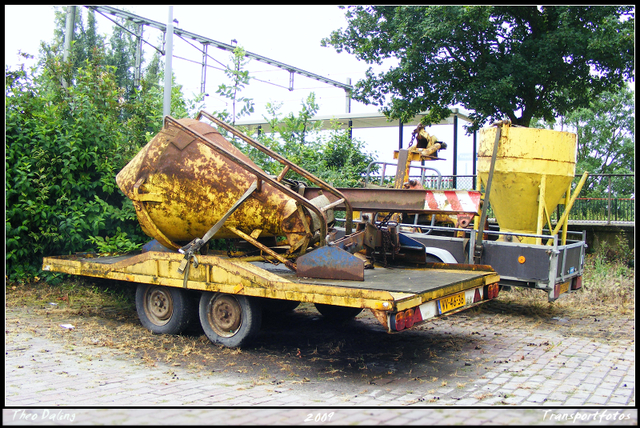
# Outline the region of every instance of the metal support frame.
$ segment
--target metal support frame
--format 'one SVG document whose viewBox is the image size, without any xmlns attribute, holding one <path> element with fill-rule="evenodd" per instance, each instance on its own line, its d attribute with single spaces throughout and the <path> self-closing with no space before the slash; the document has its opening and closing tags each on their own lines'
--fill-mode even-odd
<svg viewBox="0 0 640 428">
<path fill-rule="evenodd" d="M 74 34 L 75 24 L 76 6 L 67 6 L 66 23 L 66 28 L 65 32 L 64 45 L 63 59 L 66 63 L 69 57 Z"/>
<path fill-rule="evenodd" d="M 495 123 L 492 125 L 497 127 L 490 167 L 488 177 L 487 184 L 485 190 L 485 194 L 483 206 L 477 232 L 478 234 L 473 248 L 474 254 L 473 259 L 475 263 L 479 263 L 482 256 L 482 241 L 484 224 L 487 218 L 487 214 L 490 196 L 491 185 L 497 157 L 499 142 L 500 142 L 502 126 L 504 124 L 510 123 L 510 121 L 500 121 Z"/>
<path fill-rule="evenodd" d="M 64 42 L 63 61 L 67 62 L 70 56 L 71 52 L 71 47 L 73 39 L 74 34 L 75 24 L 76 6 L 67 6 L 66 23 L 65 35 Z M 69 87 L 69 83 L 63 77 L 62 81 L 62 85 L 65 89 Z"/>
<path fill-rule="evenodd" d="M 207 55 L 208 48 L 208 44 L 204 43 L 203 42 L 202 49 L 203 54 L 202 61 L 201 82 L 201 86 L 200 93 L 205 94 L 206 94 L 206 75 L 207 61 L 208 53 Z"/>
<path fill-rule="evenodd" d="M 381 172 L 379 185 L 382 186 L 384 185 L 384 179 L 386 175 L 386 169 L 387 165 L 393 166 L 397 167 L 398 163 L 379 161 L 372 161 L 367 167 L 365 173 L 365 187 L 370 181 L 371 173 L 371 169 L 373 165 L 382 165 L 382 172 Z M 430 170 L 435 172 L 437 176 L 437 184 L 436 189 L 442 189 L 442 176 L 439 170 L 435 168 L 421 165 L 419 166 L 415 165 L 411 165 L 410 168 L 417 168 L 421 170 L 420 182 L 424 185 L 425 175 L 425 170 Z"/>
<path fill-rule="evenodd" d="M 136 60 L 134 74 L 134 84 L 137 88 L 140 84 L 141 75 L 142 57 L 142 52 L 143 30 L 144 26 L 140 23 L 138 23 L 137 33 L 136 38 L 137 36 L 136 47 Z"/>
<path fill-rule="evenodd" d="M 458 122 L 457 109 L 455 109 L 455 113 L 453 116 L 453 139 L 454 143 L 453 146 L 453 172 L 454 180 L 453 187 L 457 189 L 457 173 L 458 151 Z"/>
<path fill-rule="evenodd" d="M 472 175 L 474 176 L 472 186 L 472 188 L 480 190 L 479 189 L 479 184 L 477 181 L 477 131 L 473 131 L 472 162 Z"/>
<path fill-rule="evenodd" d="M 173 47 L 173 6 L 169 6 L 167 30 L 165 34 L 165 39 L 167 48 L 167 52 L 165 56 L 164 84 L 163 115 L 165 118 L 171 114 L 172 81 L 172 69 Z"/>
</svg>

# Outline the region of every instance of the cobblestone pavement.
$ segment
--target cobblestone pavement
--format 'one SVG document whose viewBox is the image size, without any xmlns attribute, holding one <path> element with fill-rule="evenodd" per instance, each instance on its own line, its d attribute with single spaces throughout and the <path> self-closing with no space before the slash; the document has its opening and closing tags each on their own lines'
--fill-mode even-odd
<svg viewBox="0 0 640 428">
<path fill-rule="evenodd" d="M 540 326 L 527 328 L 491 328 L 486 317 L 461 317 L 454 323 L 446 319 L 435 320 L 417 334 L 457 334 L 473 338 L 473 348 L 458 350 L 468 358 L 459 362 L 464 367 L 481 353 L 485 361 L 484 370 L 468 373 L 462 382 L 457 382 L 455 375 L 433 382 L 390 377 L 371 380 L 314 379 L 261 382 L 254 374 L 220 371 L 195 371 L 185 367 L 157 362 L 152 366 L 116 349 L 67 339 L 74 333 L 61 328 L 59 320 L 41 319 L 35 328 L 25 328 L 24 309 L 6 308 L 5 405 L 3 419 L 5 424 L 200 424 L 243 425 L 295 424 L 302 425 L 337 424 L 375 425 L 434 424 L 621 424 L 638 425 L 635 405 L 635 346 L 632 319 L 623 325 L 630 331 L 614 338 L 573 335 Z"/>
<path fill-rule="evenodd" d="M 578 426 L 597 425 L 637 425 L 637 409 L 473 409 L 375 408 L 356 409 L 354 408 L 323 408 L 303 409 L 299 408 L 235 409 L 90 409 L 77 408 L 47 409 L 3 409 L 3 425 L 201 425 L 307 425 L 311 426 L 326 425 L 390 425 L 394 426 L 415 425 L 419 426 L 432 425 L 570 425 Z"/>
</svg>

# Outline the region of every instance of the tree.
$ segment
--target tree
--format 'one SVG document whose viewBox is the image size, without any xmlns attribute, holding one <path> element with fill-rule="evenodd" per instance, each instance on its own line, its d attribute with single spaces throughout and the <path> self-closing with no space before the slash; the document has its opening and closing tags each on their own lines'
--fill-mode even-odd
<svg viewBox="0 0 640 428">
<path fill-rule="evenodd" d="M 136 37 L 132 34 L 135 34 L 137 24 L 125 19 L 123 24 L 124 28 L 118 25 L 114 27 L 113 32 L 109 40 L 109 50 L 106 60 L 107 65 L 115 66 L 116 83 L 121 87 L 125 89 L 125 98 L 128 99 L 133 95 L 134 89 L 134 76 L 136 52 Z"/>
<path fill-rule="evenodd" d="M 94 10 L 89 11 L 86 30 L 83 21 L 82 8 L 77 6 L 74 21 L 74 29 L 70 54 L 70 59 L 73 65 L 70 70 L 76 70 L 82 67 L 87 59 L 93 59 L 95 54 L 94 50 L 97 49 L 101 51 L 104 47 L 105 37 L 98 34 Z M 50 43 L 42 43 L 42 52 L 50 57 L 62 54 L 64 47 L 67 13 L 66 7 L 58 7 L 54 7 L 55 21 L 54 37 Z M 99 54 L 101 58 L 105 59 L 103 54 Z"/>
<path fill-rule="evenodd" d="M 593 98 L 588 107 L 578 109 L 561 118 L 562 126 L 577 134 L 578 142 L 576 174 L 580 175 L 587 170 L 591 175 L 608 174 L 633 174 L 635 157 L 635 107 L 634 94 L 627 86 L 623 86 L 620 90 L 604 92 Z M 592 177 L 586 184 L 581 193 L 585 196 L 601 197 L 608 192 L 609 180 L 602 177 Z M 614 197 L 630 197 L 634 192 L 634 185 L 633 180 L 616 179 L 611 181 L 612 187 L 611 192 Z M 539 127 L 553 128 L 554 123 L 540 122 Z"/>
<path fill-rule="evenodd" d="M 280 105 L 267 104 L 267 110 L 272 117 L 268 120 L 272 132 L 256 137 L 260 142 L 316 176 L 337 187 L 356 187 L 360 186 L 368 165 L 375 160 L 372 154 L 365 152 L 363 143 L 359 140 L 350 137 L 348 130 L 340 129 L 338 123 L 334 124 L 328 134 L 321 131 L 323 125 L 321 121 L 312 121 L 313 116 L 317 113 L 318 106 L 315 100 L 315 94 L 311 93 L 303 103 L 297 115 L 291 113 L 281 118 L 279 114 Z M 278 174 L 282 168 L 279 163 L 267 160 L 258 153 L 251 151 L 247 154 L 266 171 L 272 174 Z M 306 180 L 294 174 L 288 174 L 288 178 L 304 181 Z"/>
<path fill-rule="evenodd" d="M 388 71 L 377 74 L 370 67 L 365 79 L 357 82 L 353 97 L 363 102 L 382 106 L 385 114 L 391 118 L 407 121 L 420 112 L 430 112 L 423 121 L 427 126 L 450 115 L 448 107 L 459 104 L 470 111 L 476 129 L 488 120 L 501 120 L 506 116 L 515 124 L 529 126 L 532 117 L 552 118 L 589 105 L 590 100 L 606 90 L 622 86 L 634 73 L 634 6 L 585 7 L 573 6 L 350 6 L 347 10 L 348 27 L 334 32 L 322 41 L 323 46 L 332 45 L 338 52 L 345 51 L 370 64 L 382 65 L 385 60 L 398 61 Z"/>
<path fill-rule="evenodd" d="M 75 84 L 65 88 L 60 84 L 61 77 L 73 64 L 62 62 L 59 57 L 44 58 L 40 71 L 34 67 L 31 72 L 6 70 L 6 216 L 6 249 L 7 272 L 10 280 L 25 280 L 38 274 L 43 255 L 69 254 L 91 249 L 92 244 L 105 243 L 111 236 L 111 243 L 118 242 L 119 250 L 134 249 L 144 238 L 137 223 L 133 205 L 119 190 L 115 182 L 115 175 L 137 151 L 128 139 L 129 134 L 120 121 L 122 91 L 117 86 L 112 68 L 105 66 L 98 50 L 96 56 L 77 70 Z"/>
<path fill-rule="evenodd" d="M 125 89 L 123 96 L 127 100 L 134 95 L 134 70 L 136 59 L 136 24 L 128 20 L 121 20 L 121 24 L 115 26 L 106 44 L 106 37 L 98 33 L 94 10 L 89 10 L 87 14 L 87 24 L 86 29 L 83 23 L 82 7 L 76 7 L 73 40 L 70 56 L 73 65 L 71 69 L 72 73 L 82 67 L 87 59 L 92 60 L 97 54 L 105 64 L 115 67 L 116 82 L 118 86 Z M 43 43 L 43 51 L 50 56 L 55 56 L 62 53 L 65 37 L 67 13 L 65 8 L 55 7 L 55 22 L 54 37 L 52 43 Z M 74 73 L 71 78 L 76 78 Z"/>
<path fill-rule="evenodd" d="M 249 73 L 245 68 L 249 61 L 245 57 L 246 51 L 238 45 L 234 50 L 231 56 L 232 67 L 226 66 L 224 72 L 232 84 L 227 84 L 223 83 L 218 86 L 216 93 L 230 101 L 232 109 L 230 113 L 226 109 L 220 112 L 214 114 L 218 116 L 223 120 L 230 121 L 233 126 L 238 118 L 251 114 L 254 110 L 254 104 L 253 99 L 239 96 L 239 94 L 249 83 L 250 78 Z M 241 106 L 238 112 L 238 105 Z"/>
</svg>

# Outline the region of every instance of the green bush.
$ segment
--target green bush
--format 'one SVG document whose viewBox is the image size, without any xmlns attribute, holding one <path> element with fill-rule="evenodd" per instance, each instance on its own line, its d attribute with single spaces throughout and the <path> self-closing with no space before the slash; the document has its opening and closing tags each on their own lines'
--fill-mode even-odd
<svg viewBox="0 0 640 428">
<path fill-rule="evenodd" d="M 61 83 L 63 78 L 70 75 L 67 65 L 54 56 L 43 61 L 41 69 L 34 69 L 30 72 L 5 70 L 6 102 L 6 251 L 7 275 L 10 280 L 24 281 L 39 274 L 42 256 L 65 254 L 95 249 L 91 243 L 118 230 L 121 238 L 118 242 L 119 249 L 130 249 L 146 240 L 137 222 L 133 205 L 119 190 L 114 177 L 145 141 L 131 141 L 131 136 L 121 119 L 123 110 L 122 91 L 115 83 L 113 68 L 102 65 L 99 56 L 85 62 L 84 67 L 77 71 L 75 81 L 65 89 Z"/>
</svg>

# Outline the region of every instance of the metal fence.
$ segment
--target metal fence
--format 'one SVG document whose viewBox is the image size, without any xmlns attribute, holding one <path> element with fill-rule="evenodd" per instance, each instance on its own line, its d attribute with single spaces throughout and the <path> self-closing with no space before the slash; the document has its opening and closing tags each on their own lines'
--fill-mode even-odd
<svg viewBox="0 0 640 428">
<path fill-rule="evenodd" d="M 577 198 L 571 210 L 569 217 L 572 220 L 607 221 L 607 223 L 616 222 L 631 222 L 635 221 L 635 199 L 627 198 Z"/>
<path fill-rule="evenodd" d="M 582 221 L 596 221 L 609 223 L 616 222 L 635 222 L 635 174 L 595 174 L 589 176 L 580 195 L 586 194 L 585 189 L 591 189 L 588 193 L 592 194 L 600 188 L 599 197 L 580 197 L 576 199 L 569 216 L 569 220 Z M 475 190 L 479 183 L 477 175 L 466 175 L 444 176 L 430 168 L 422 166 L 412 166 L 410 173 L 410 178 L 419 180 L 426 189 L 454 190 Z M 373 175 L 367 174 L 364 182 L 391 187 L 395 178 L 396 164 L 380 162 L 379 174 Z M 556 221 L 563 215 L 565 207 L 563 200 L 550 215 L 552 221 Z M 575 176 L 572 186 L 573 190 L 582 176 Z M 489 205 L 489 218 L 494 216 Z M 482 191 L 484 186 L 480 186 Z"/>
</svg>

